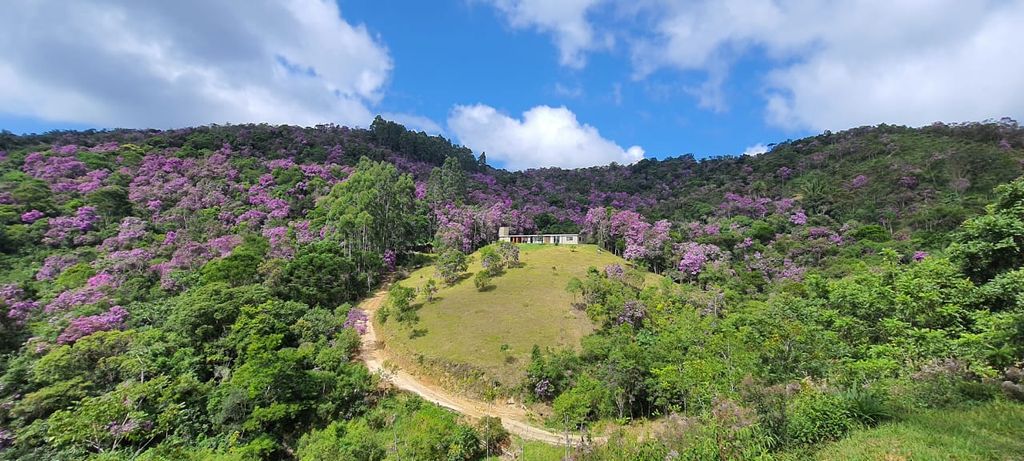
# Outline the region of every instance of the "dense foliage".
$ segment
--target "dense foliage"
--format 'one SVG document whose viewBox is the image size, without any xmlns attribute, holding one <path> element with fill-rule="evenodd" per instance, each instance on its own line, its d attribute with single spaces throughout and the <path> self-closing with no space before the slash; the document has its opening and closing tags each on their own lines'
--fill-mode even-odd
<svg viewBox="0 0 1024 461">
<path fill-rule="evenodd" d="M 442 410 L 385 390 L 354 357 L 367 314 L 350 307 L 420 251 L 435 251 L 438 282 L 450 284 L 465 276 L 466 254 L 493 241 L 500 225 L 518 231 L 575 232 L 630 261 L 632 267 L 597 268 L 570 286 L 599 330 L 585 340 L 582 352 L 536 350 L 522 394 L 553 406 L 555 426 L 581 428 L 601 419 L 625 421 L 662 417 L 663 435 L 642 444 L 611 443 L 580 455 L 647 459 L 699 458 L 712 452 L 739 459 L 839 437 L 855 426 L 874 424 L 904 410 L 1024 394 L 1017 365 L 1024 356 L 1024 182 L 1010 182 L 1024 171 L 1024 131 L 1011 121 L 919 128 L 867 127 L 778 144 L 769 155 L 696 160 L 691 156 L 579 170 L 496 171 L 465 148 L 378 118 L 369 130 L 256 125 L 204 127 L 169 131 L 115 130 L 0 137 L 0 459 L 200 459 L 217 455 L 230 459 L 478 459 L 499 447 L 506 436 L 489 420 L 477 428 Z M 518 262 L 518 248 L 507 243 L 482 252 L 480 290 Z M 438 288 L 433 281 L 420 293 L 393 290 L 386 312 L 400 322 L 415 322 L 414 297 L 431 300 Z M 644 286 L 643 269 L 669 276 L 660 286 Z"/>
</svg>

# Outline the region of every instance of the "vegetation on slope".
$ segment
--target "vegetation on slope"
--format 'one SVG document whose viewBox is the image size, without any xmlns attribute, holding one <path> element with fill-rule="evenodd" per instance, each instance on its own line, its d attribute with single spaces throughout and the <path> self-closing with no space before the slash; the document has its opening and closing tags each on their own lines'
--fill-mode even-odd
<svg viewBox="0 0 1024 461">
<path fill-rule="evenodd" d="M 167 131 L 58 132 L 35 136 L 0 136 L 0 459 L 277 458 L 433 458 L 478 459 L 487 455 L 488 427 L 473 427 L 438 409 L 388 394 L 353 357 L 365 316 L 349 306 L 422 250 L 434 251 L 442 282 L 461 283 L 481 296 L 501 296 L 503 276 L 492 266 L 461 282 L 466 256 L 491 241 L 502 223 L 516 230 L 582 230 L 586 238 L 629 263 L 666 276 L 660 283 L 644 287 L 625 270 L 597 266 L 568 286 L 595 329 L 574 348 L 531 351 L 520 395 L 553 405 L 555 426 L 588 427 L 601 420 L 664 424 L 651 440 L 622 439 L 576 454 L 584 459 L 747 458 L 809 449 L 895 416 L 924 410 L 955 415 L 953 408 L 1023 395 L 1019 365 L 1024 356 L 1024 310 L 1020 291 L 1024 249 L 1024 181 L 1010 182 L 1022 172 L 1024 133 L 1013 121 L 919 128 L 867 127 L 783 143 L 764 156 L 698 160 L 688 157 L 580 170 L 549 169 L 510 173 L 491 168 L 462 147 L 379 120 L 367 131 L 340 127 L 216 126 Z M 394 321 L 414 321 L 414 291 L 397 286 Z M 497 255 L 505 265 L 512 252 Z"/>
<path fill-rule="evenodd" d="M 855 431 L 848 438 L 825 446 L 811 457 L 814 459 L 854 461 L 892 459 L 951 460 L 985 460 L 1014 459 L 1024 452 L 1024 440 L 1020 436 L 1024 428 L 1024 405 L 1005 403 L 999 401 L 968 408 L 944 410 L 930 410 L 916 413 L 897 423 L 887 423 L 874 428 Z"/>
</svg>

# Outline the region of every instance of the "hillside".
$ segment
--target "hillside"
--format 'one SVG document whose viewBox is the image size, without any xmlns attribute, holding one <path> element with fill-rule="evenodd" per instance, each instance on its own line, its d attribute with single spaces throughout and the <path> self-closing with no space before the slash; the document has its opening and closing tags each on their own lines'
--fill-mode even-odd
<svg viewBox="0 0 1024 461">
<path fill-rule="evenodd" d="M 478 391 L 497 381 L 505 389 L 496 389 L 504 393 L 516 390 L 523 380 L 533 347 L 538 346 L 541 350 L 579 349 L 581 340 L 595 328 L 584 312 L 574 309 L 571 304 L 578 300 L 565 289 L 571 279 L 584 277 L 591 266 L 600 270 L 610 265 L 628 265 L 623 259 L 590 245 L 570 246 L 522 245 L 520 256 L 521 267 L 509 268 L 495 278 L 488 289 L 481 291 L 476 288 L 471 277 L 466 277 L 453 286 L 440 288 L 432 302 L 419 299 L 418 322 L 407 328 L 393 321 L 382 325 L 388 347 L 405 356 L 408 363 L 417 364 L 426 372 L 440 375 L 454 385 Z M 400 285 L 419 290 L 428 280 L 436 278 L 434 267 L 428 266 L 411 273 Z M 475 252 L 468 274 L 474 274 L 482 270 L 480 252 Z M 652 282 L 659 277 L 651 274 Z"/>
<path fill-rule="evenodd" d="M 417 354 L 501 382 L 500 391 L 551 410 L 551 430 L 648 426 L 660 428 L 648 439 L 617 438 L 574 454 L 582 459 L 699 459 L 726 452 L 734 459 L 806 453 L 883 423 L 913 425 L 931 416 L 1021 404 L 1024 355 L 1024 195 L 1024 131 L 1012 121 L 922 127 L 870 126 L 780 143 L 763 156 L 698 159 L 688 156 L 577 170 L 548 169 L 511 172 L 495 169 L 464 147 L 379 119 L 368 129 L 247 125 L 158 130 L 119 130 L 0 137 L 0 460 L 13 459 L 480 459 L 506 441 L 489 420 L 472 421 L 394 392 L 358 360 L 368 318 L 355 306 L 393 277 L 411 276 L 389 290 L 388 344 L 417 366 Z M 475 286 L 485 252 L 502 224 L 518 231 L 579 231 L 590 247 L 521 247 L 523 268 L 512 264 Z M 452 284 L 427 303 L 415 289 L 440 268 Z M 628 271 L 602 270 L 611 262 L 646 271 L 663 282 L 643 285 Z M 459 264 L 475 252 L 475 265 Z M 894 436 L 912 438 L 913 427 Z"/>
</svg>

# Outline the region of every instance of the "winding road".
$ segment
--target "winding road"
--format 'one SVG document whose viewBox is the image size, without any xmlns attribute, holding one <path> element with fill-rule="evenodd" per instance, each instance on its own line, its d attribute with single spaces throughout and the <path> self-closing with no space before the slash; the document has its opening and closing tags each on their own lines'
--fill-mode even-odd
<svg viewBox="0 0 1024 461">
<path fill-rule="evenodd" d="M 530 424 L 526 411 L 520 406 L 496 404 L 465 398 L 448 392 L 438 386 L 426 383 L 404 370 L 397 368 L 378 338 L 374 325 L 375 315 L 387 297 L 387 291 L 382 289 L 361 303 L 358 307 L 366 312 L 368 319 L 366 331 L 361 340 L 360 360 L 364 362 L 371 372 L 378 373 L 397 388 L 413 393 L 428 401 L 475 419 L 490 416 L 500 418 L 503 426 L 511 433 L 526 440 L 537 441 L 560 446 L 580 444 L 580 438 L 578 434 L 570 436 L 568 440 L 564 434 L 558 434 Z"/>
</svg>

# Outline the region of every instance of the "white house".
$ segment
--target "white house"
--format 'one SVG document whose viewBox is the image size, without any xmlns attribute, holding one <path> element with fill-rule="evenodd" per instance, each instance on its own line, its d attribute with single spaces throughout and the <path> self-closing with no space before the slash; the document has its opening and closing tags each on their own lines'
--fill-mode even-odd
<svg viewBox="0 0 1024 461">
<path fill-rule="evenodd" d="M 506 242 L 521 243 L 555 244 L 574 245 L 579 244 L 579 234 L 524 234 L 510 235 L 510 231 L 509 227 L 499 227 L 498 240 Z"/>
</svg>

